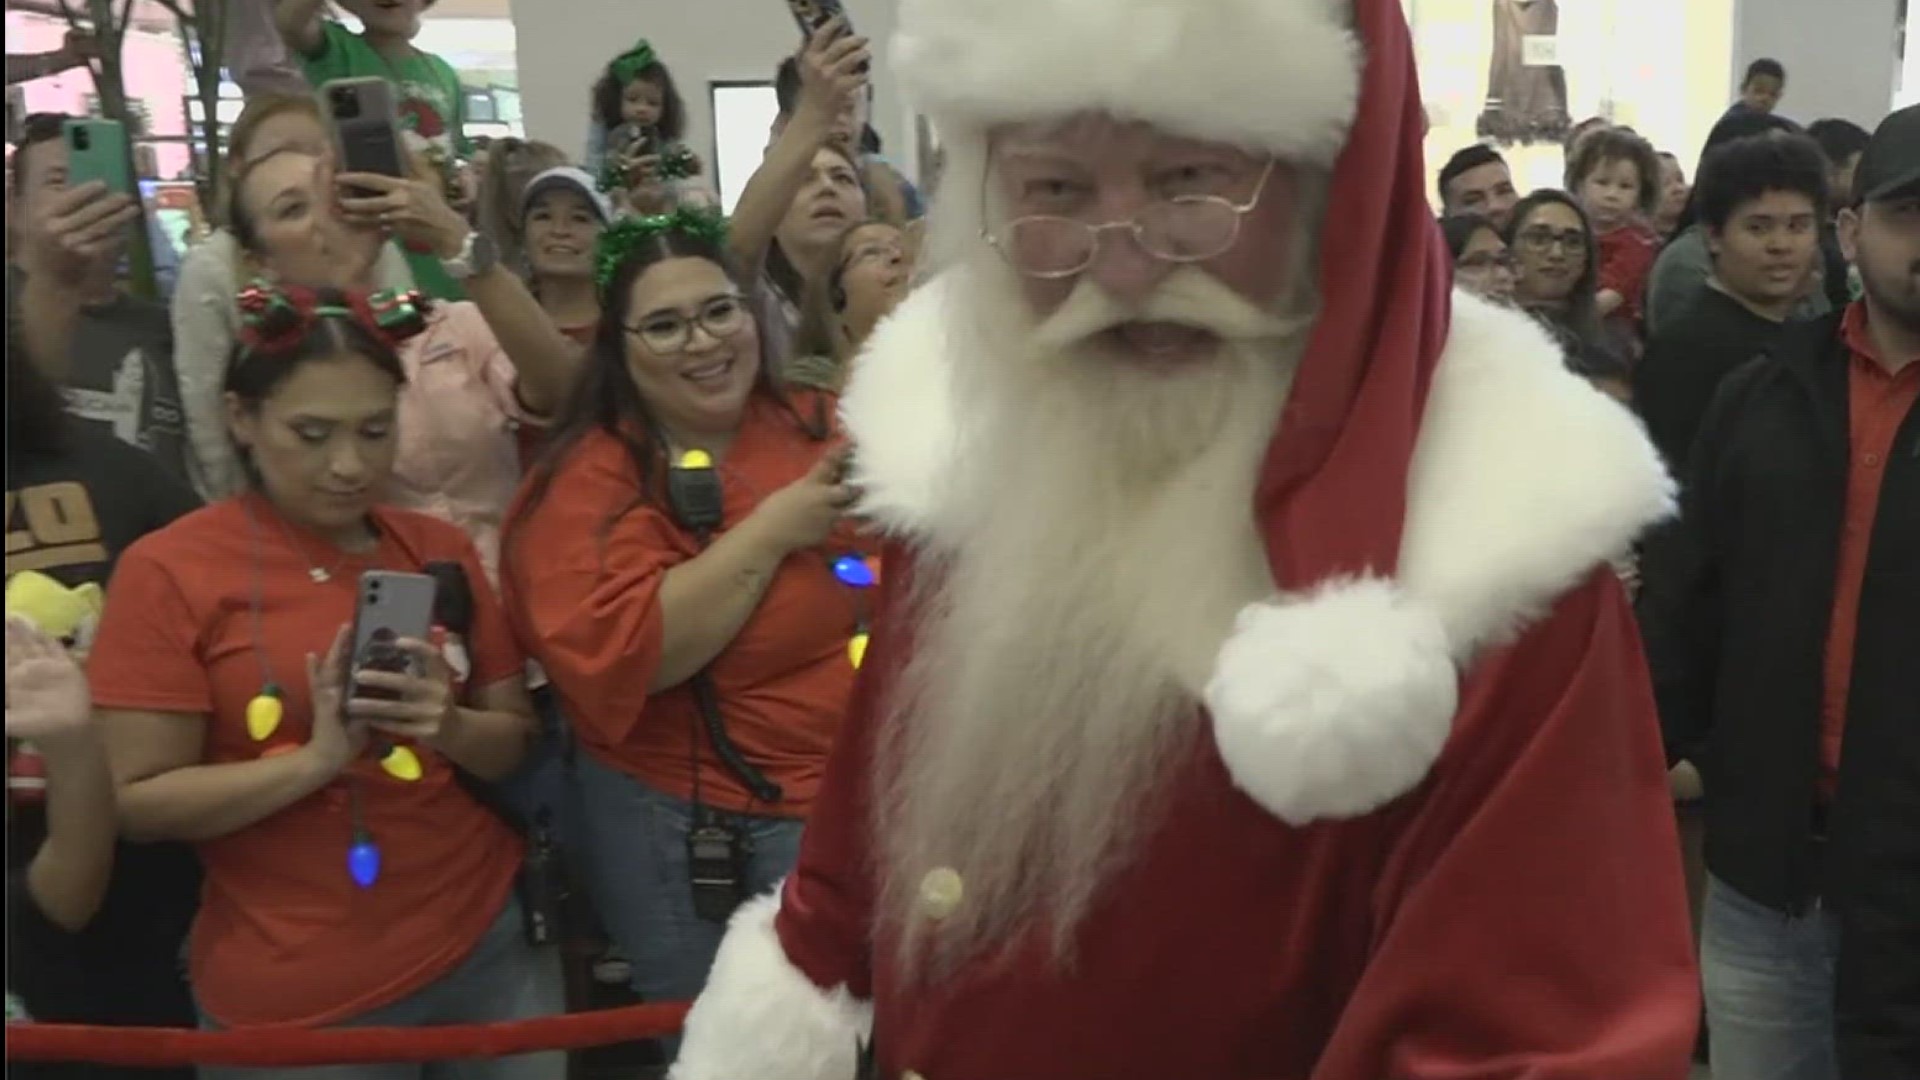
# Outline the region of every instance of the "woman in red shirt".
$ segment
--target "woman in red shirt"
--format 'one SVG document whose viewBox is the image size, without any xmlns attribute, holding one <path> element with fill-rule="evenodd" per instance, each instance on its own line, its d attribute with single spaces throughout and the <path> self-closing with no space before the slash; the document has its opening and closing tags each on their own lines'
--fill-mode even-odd
<svg viewBox="0 0 1920 1080">
<path fill-rule="evenodd" d="M 394 466 L 402 369 L 394 345 L 423 322 L 408 300 L 322 291 L 255 289 L 243 298 L 248 324 L 225 381 L 230 424 L 251 489 L 144 537 L 121 556 L 92 655 L 93 699 L 101 714 L 127 836 L 195 843 L 207 875 L 189 952 L 193 991 L 208 1026 L 425 1025 L 508 1020 L 560 1011 L 557 958 L 528 946 L 515 890 L 523 846 L 515 831 L 470 795 L 460 771 L 485 782 L 506 775 L 520 761 L 531 726 L 521 657 L 471 541 L 451 523 L 378 504 Z M 343 686 L 342 640 L 364 570 L 421 571 L 434 562 L 458 564 L 474 598 L 463 649 L 402 642 L 422 663 L 425 677 L 369 672 Z M 328 1078 L 448 1076 L 547 1080 L 564 1069 L 557 1054 L 424 1069 L 356 1066 L 314 1072 Z M 209 1070 L 202 1076 L 309 1076 L 283 1070 Z"/>
<path fill-rule="evenodd" d="M 597 908 L 634 972 L 634 987 L 651 1000 L 690 1000 L 702 987 L 729 914 L 743 897 L 770 889 L 788 871 L 851 690 L 866 568 L 850 530 L 836 528 L 852 493 L 838 481 L 845 460 L 829 446 L 832 398 L 819 393 L 788 394 L 773 382 L 765 339 L 711 219 L 680 211 L 669 228 L 643 218 L 614 225 L 603 242 L 614 265 L 602 287 L 606 311 L 575 397 L 556 426 L 548 455 L 529 477 L 510 513 L 501 573 L 507 606 L 520 636 L 556 686 L 583 751 L 578 765 L 589 873 Z M 689 453 L 713 467 L 681 470 Z"/>
</svg>

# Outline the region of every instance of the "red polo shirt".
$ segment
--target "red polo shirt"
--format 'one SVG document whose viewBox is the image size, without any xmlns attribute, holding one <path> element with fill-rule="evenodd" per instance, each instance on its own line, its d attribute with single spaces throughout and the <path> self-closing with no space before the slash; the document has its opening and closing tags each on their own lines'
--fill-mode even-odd
<svg viewBox="0 0 1920 1080">
<path fill-rule="evenodd" d="M 1855 302 L 1844 315 L 1843 339 L 1849 350 L 1849 467 L 1833 606 L 1825 658 L 1825 689 L 1822 713 L 1822 787 L 1829 797 L 1836 788 L 1852 673 L 1859 610 L 1885 467 L 1900 426 L 1920 395 L 1920 358 L 1910 358 L 1896 375 L 1880 362 L 1868 329 L 1865 303 Z"/>
</svg>

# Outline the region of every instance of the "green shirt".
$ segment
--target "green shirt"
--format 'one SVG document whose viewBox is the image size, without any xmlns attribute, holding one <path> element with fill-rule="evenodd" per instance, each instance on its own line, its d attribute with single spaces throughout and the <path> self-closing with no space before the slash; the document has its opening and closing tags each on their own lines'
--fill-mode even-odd
<svg viewBox="0 0 1920 1080">
<path fill-rule="evenodd" d="M 449 160 L 466 155 L 470 148 L 464 132 L 464 97 L 458 73 L 440 56 L 414 49 L 401 61 L 389 61 L 360 36 L 333 20 L 324 20 L 322 44 L 316 54 L 301 57 L 306 79 L 316 88 L 329 81 L 350 78 L 382 78 L 394 84 L 398 92 L 398 113 L 410 150 Z M 417 286 L 430 296 L 451 300 L 465 299 L 464 290 L 443 268 L 438 257 L 431 252 L 406 251 Z"/>
</svg>

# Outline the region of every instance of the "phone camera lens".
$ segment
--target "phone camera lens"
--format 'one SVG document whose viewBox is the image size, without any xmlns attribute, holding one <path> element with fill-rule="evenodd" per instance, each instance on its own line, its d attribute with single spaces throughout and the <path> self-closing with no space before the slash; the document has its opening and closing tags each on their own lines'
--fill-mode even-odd
<svg viewBox="0 0 1920 1080">
<path fill-rule="evenodd" d="M 90 149 L 90 134 L 85 128 L 74 128 L 72 141 L 75 148 L 83 151 Z"/>
</svg>

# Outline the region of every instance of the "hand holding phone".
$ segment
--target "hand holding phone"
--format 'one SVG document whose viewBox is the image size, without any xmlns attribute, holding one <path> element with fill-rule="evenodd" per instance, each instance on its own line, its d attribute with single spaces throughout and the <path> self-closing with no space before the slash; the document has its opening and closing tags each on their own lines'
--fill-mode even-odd
<svg viewBox="0 0 1920 1080">
<path fill-rule="evenodd" d="M 865 92 L 871 56 L 868 40 L 852 34 L 842 18 L 828 23 L 810 37 L 798 60 L 802 86 L 798 110 L 814 110 L 829 121 L 839 118 L 858 95 Z"/>
<path fill-rule="evenodd" d="M 126 241 L 128 228 L 141 218 L 141 205 L 126 194 L 111 192 L 101 181 L 93 180 L 54 194 L 22 225 L 26 268 L 56 283 L 79 288 L 103 260 L 117 259 Z"/>
<path fill-rule="evenodd" d="M 348 667 L 346 715 L 352 720 L 367 722 L 374 732 L 397 738 L 430 743 L 444 734 L 444 727 L 454 710 L 451 670 L 430 641 L 438 589 L 436 578 L 426 574 L 370 571 L 362 576 L 352 635 L 353 649 Z"/>
</svg>

